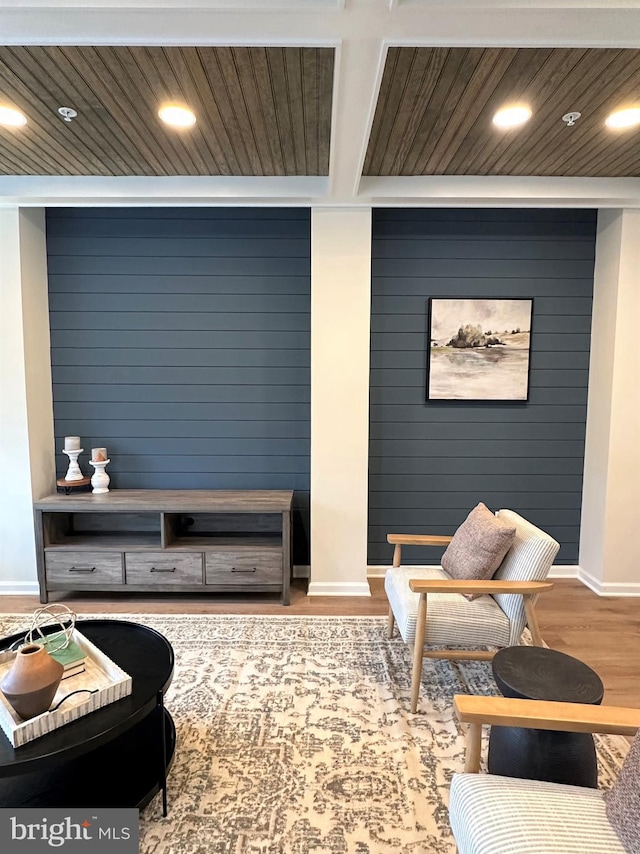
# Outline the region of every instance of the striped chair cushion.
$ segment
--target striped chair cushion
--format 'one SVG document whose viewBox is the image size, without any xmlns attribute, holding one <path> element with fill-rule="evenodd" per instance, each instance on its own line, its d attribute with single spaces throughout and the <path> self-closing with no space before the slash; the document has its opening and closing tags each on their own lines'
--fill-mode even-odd
<svg viewBox="0 0 640 854">
<path fill-rule="evenodd" d="M 603 794 L 601 790 L 482 774 L 454 774 L 450 791 L 449 815 L 450 823 L 460 854 L 565 854 L 626 854 L 621 842 L 607 819 Z"/>
<path fill-rule="evenodd" d="M 515 526 L 516 530 L 515 540 L 493 577 L 495 579 L 518 581 L 540 581 L 545 580 L 560 547 L 554 539 L 513 511 L 503 509 L 496 512 L 497 517 L 509 525 Z M 496 594 L 494 598 L 511 622 L 509 645 L 518 644 L 526 623 L 526 617 L 522 596 L 513 594 Z"/>
<path fill-rule="evenodd" d="M 453 646 L 457 648 L 484 646 L 507 646 L 510 635 L 509 620 L 491 596 L 483 595 L 472 601 L 457 593 L 450 594 L 430 593 L 427 598 L 427 624 L 426 645 Z M 444 570 L 436 568 L 395 567 L 387 570 L 385 577 L 385 590 L 402 638 L 407 643 L 412 644 L 415 639 L 419 594 L 412 592 L 409 587 L 409 579 L 437 579 L 450 577 Z"/>
</svg>

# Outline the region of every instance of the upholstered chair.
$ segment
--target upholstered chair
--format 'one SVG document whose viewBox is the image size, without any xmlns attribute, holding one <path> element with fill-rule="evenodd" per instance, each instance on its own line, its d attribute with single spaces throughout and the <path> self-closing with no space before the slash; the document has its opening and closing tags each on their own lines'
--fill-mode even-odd
<svg viewBox="0 0 640 854">
<path fill-rule="evenodd" d="M 637 735 L 617 779 L 609 791 L 528 779 L 498 776 L 479 772 L 481 764 L 481 731 L 484 724 L 573 732 L 605 733 L 632 736 L 640 729 L 640 710 L 614 707 L 466 695 L 455 695 L 454 706 L 459 720 L 469 725 L 465 772 L 453 774 L 449 800 L 449 818 L 459 854 L 613 854 L 636 854 L 640 849 L 640 734 Z"/>
<path fill-rule="evenodd" d="M 391 638 L 396 624 L 404 642 L 413 646 L 413 661 L 411 711 L 416 712 L 424 657 L 455 659 L 489 660 L 499 648 L 519 643 L 526 625 L 530 629 L 534 645 L 543 645 L 534 609 L 538 594 L 551 589 L 553 584 L 546 579 L 560 545 L 549 535 L 513 511 L 502 509 L 495 514 L 496 518 L 515 530 L 513 541 L 497 570 L 489 580 L 457 580 L 441 567 L 423 568 L 401 565 L 401 545 L 445 546 L 452 541 L 453 537 L 388 534 L 387 541 L 395 546 L 392 566 L 385 574 L 385 590 L 389 604 L 388 634 Z"/>
</svg>

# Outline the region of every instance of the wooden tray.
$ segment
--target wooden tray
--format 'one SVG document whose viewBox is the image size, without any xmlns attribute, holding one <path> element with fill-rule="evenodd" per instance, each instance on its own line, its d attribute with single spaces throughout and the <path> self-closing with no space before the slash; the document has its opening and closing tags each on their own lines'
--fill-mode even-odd
<svg viewBox="0 0 640 854">
<path fill-rule="evenodd" d="M 71 692 L 83 689 L 96 690 L 95 694 L 83 693 L 73 694 L 55 711 L 48 711 L 25 722 L 18 716 L 0 690 L 0 725 L 13 747 L 19 747 L 104 706 L 132 693 L 132 678 L 75 628 L 71 638 L 86 652 L 85 671 L 62 680 L 51 705 L 52 709 Z M 0 681 L 9 670 L 15 657 L 15 651 L 0 652 Z"/>
</svg>

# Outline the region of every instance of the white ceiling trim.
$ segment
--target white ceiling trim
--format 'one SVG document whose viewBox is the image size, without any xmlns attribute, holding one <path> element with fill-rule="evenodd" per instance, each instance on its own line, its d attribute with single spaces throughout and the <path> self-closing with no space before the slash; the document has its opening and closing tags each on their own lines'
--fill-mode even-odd
<svg viewBox="0 0 640 854">
<path fill-rule="evenodd" d="M 0 206 L 20 206 L 48 205 L 52 206 L 175 205 L 218 205 L 233 206 L 262 205 L 308 205 L 328 197 L 328 177 L 148 177 L 58 176 L 0 176 Z"/>
<path fill-rule="evenodd" d="M 0 178 L 0 207 L 19 206 L 270 206 L 427 207 L 479 207 L 640 208 L 640 179 L 568 178 L 468 176 L 440 177 L 363 177 L 358 193 L 348 199 L 338 200 L 329 193 L 329 179 L 303 177 L 277 178 L 131 177 L 63 177 L 11 176 Z"/>
<path fill-rule="evenodd" d="M 612 178 L 577 178 L 489 176 L 426 176 L 422 177 L 362 177 L 359 198 L 374 207 L 385 206 L 425 206 L 436 207 L 448 205 L 475 206 L 595 207 L 640 208 L 640 179 Z"/>
</svg>

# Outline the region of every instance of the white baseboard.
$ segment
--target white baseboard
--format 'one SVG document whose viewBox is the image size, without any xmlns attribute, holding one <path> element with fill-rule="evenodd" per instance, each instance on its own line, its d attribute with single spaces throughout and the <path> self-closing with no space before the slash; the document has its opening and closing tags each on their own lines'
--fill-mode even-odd
<svg viewBox="0 0 640 854">
<path fill-rule="evenodd" d="M 552 566 L 547 577 L 554 579 L 553 578 L 561 579 L 566 578 L 579 578 L 580 567 L 577 565 L 558 565 L 556 566 Z"/>
<path fill-rule="evenodd" d="M 39 595 L 39 586 L 37 582 L 0 581 L 0 596 L 7 595 Z"/>
<path fill-rule="evenodd" d="M 309 585 L 307 596 L 363 596 L 370 597 L 371 593 L 370 588 L 367 582 L 312 582 Z"/>
<path fill-rule="evenodd" d="M 580 578 L 580 567 L 576 565 L 560 565 L 551 567 L 548 578 Z M 367 566 L 367 578 L 383 578 L 389 566 Z M 440 568 L 438 565 L 420 565 L 415 568 L 426 569 Z"/>
<path fill-rule="evenodd" d="M 640 596 L 640 582 L 603 582 L 593 576 L 578 566 L 578 577 L 580 581 L 600 596 L 606 597 L 617 596 L 636 597 Z"/>
</svg>

